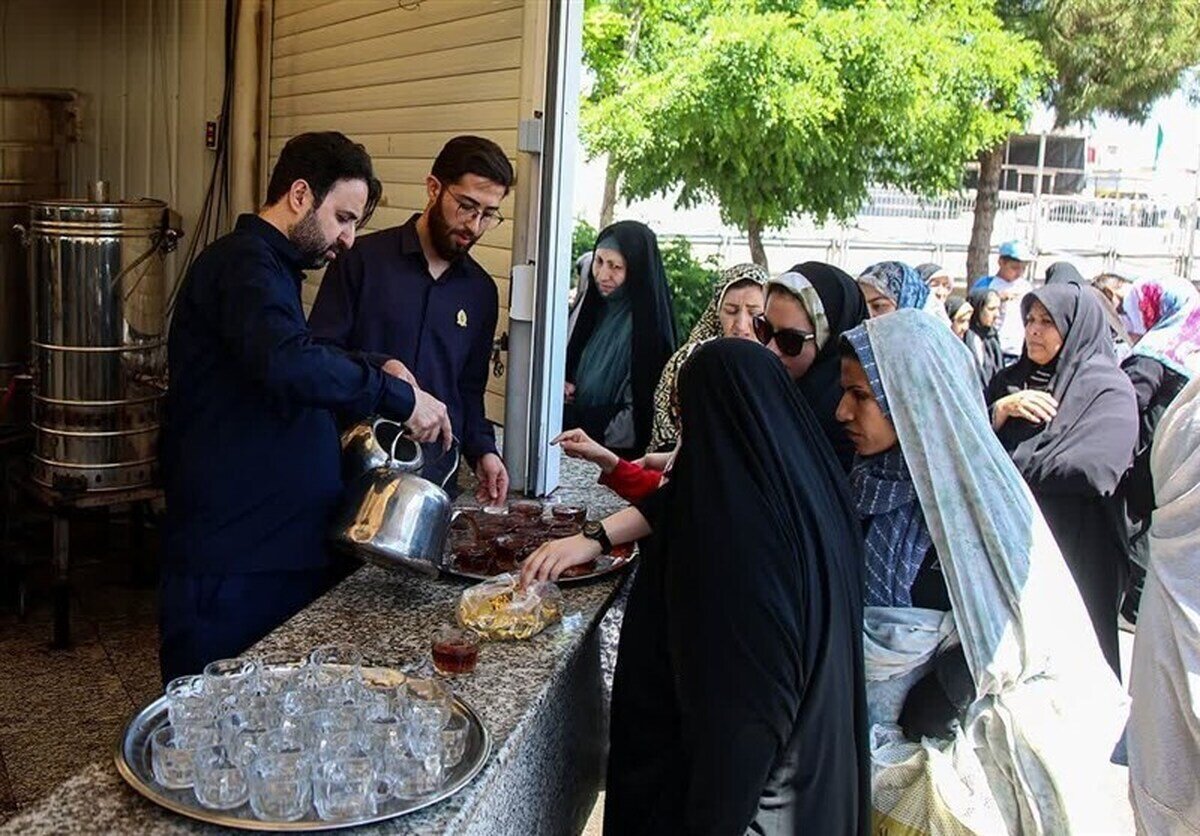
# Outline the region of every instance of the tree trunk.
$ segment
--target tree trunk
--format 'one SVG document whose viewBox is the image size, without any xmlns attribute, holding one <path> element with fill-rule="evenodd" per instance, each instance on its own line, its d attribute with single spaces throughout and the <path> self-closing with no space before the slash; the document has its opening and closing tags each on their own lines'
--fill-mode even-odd
<svg viewBox="0 0 1200 836">
<path fill-rule="evenodd" d="M 613 222 L 614 209 L 618 194 L 618 185 L 619 175 L 606 158 L 605 167 L 605 182 L 598 229 L 602 230 Z"/>
<path fill-rule="evenodd" d="M 997 208 L 997 201 L 1005 147 L 1003 143 L 979 155 L 979 177 L 972 232 L 967 258 L 967 283 L 968 289 L 975 280 L 989 274 L 989 261 L 990 245 Z"/>
<path fill-rule="evenodd" d="M 762 241 L 762 225 L 756 216 L 752 215 L 747 219 L 747 232 L 752 262 L 764 269 L 769 270 L 767 258 Z"/>
</svg>

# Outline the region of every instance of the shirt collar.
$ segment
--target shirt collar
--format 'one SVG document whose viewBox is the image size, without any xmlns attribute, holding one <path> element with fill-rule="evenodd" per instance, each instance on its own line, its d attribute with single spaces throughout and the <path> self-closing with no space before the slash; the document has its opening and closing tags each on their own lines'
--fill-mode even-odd
<svg viewBox="0 0 1200 836">
<path fill-rule="evenodd" d="M 418 221 L 421 217 L 421 213 L 415 213 L 399 228 L 400 234 L 400 249 L 402 254 L 417 258 L 428 275 L 429 271 L 428 262 L 422 248 L 416 227 Z M 463 255 L 451 261 L 446 271 L 435 281 L 439 284 L 445 284 L 447 280 L 464 273 L 466 269 L 466 261 L 469 255 Z"/>
<path fill-rule="evenodd" d="M 400 248 L 402 253 L 406 255 L 420 255 L 423 261 L 425 260 L 416 228 L 417 222 L 421 216 L 421 213 L 416 213 L 411 216 L 409 220 L 400 227 Z"/>
<path fill-rule="evenodd" d="M 277 228 L 257 215 L 248 213 L 239 216 L 235 226 L 237 231 L 254 235 L 264 240 L 275 252 L 281 256 L 288 265 L 298 272 L 302 272 L 304 268 L 302 257 L 300 252 L 294 244 Z"/>
</svg>

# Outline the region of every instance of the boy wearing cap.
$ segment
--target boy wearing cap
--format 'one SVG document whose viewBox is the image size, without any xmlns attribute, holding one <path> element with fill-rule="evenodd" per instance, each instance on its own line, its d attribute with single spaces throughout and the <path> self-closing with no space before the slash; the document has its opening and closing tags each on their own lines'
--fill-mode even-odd
<svg viewBox="0 0 1200 836">
<path fill-rule="evenodd" d="M 1033 289 L 1025 275 L 1028 265 L 1032 260 L 1032 254 L 1022 242 L 1014 240 L 1003 243 L 999 249 L 999 262 L 996 274 L 978 279 L 971 287 L 971 291 L 990 290 L 996 291 L 1001 296 L 1001 308 L 998 326 L 1000 344 L 1006 366 L 1020 358 L 1024 342 L 1024 327 L 1021 305 L 1023 297 Z"/>
</svg>

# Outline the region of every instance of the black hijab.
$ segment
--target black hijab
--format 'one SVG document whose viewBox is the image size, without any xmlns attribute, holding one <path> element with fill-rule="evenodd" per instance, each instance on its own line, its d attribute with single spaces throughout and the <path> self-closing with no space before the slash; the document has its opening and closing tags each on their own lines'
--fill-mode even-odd
<svg viewBox="0 0 1200 836">
<path fill-rule="evenodd" d="M 1047 286 L 1066 283 L 1072 283 L 1086 288 L 1098 297 L 1102 306 L 1114 346 L 1120 344 L 1128 345 L 1130 341 L 1125 327 L 1116 308 L 1101 289 L 1086 281 L 1077 269 L 1068 262 L 1057 262 L 1047 267 L 1045 283 Z"/>
<path fill-rule="evenodd" d="M 663 502 L 653 517 L 655 545 L 638 572 L 623 633 L 614 689 L 606 832 L 626 834 L 676 832 L 791 834 L 799 823 L 812 833 L 851 834 L 867 832 L 870 794 L 862 646 L 862 539 L 838 464 L 816 420 L 779 363 L 765 348 L 747 340 L 719 339 L 700 346 L 680 372 L 679 389 L 683 419 L 682 443 Z M 657 644 L 661 657 L 646 653 Z"/>
<path fill-rule="evenodd" d="M 1077 269 L 1070 262 L 1060 261 L 1052 264 L 1047 268 L 1045 276 L 1045 285 L 1049 286 L 1057 284 L 1074 283 L 1084 287 L 1087 283 Z"/>
<path fill-rule="evenodd" d="M 672 299 L 655 234 L 646 225 L 636 221 L 621 221 L 604 228 L 597 237 L 597 242 L 614 238 L 626 262 L 626 285 L 632 301 L 633 321 L 631 376 L 635 438 L 633 449 L 645 450 L 649 441 L 653 419 L 653 396 L 663 368 L 677 346 Z M 590 281 L 578 308 L 579 312 L 568 342 L 566 365 L 566 380 L 573 380 L 583 350 L 596 326 L 602 298 L 595 281 Z"/>
<path fill-rule="evenodd" d="M 834 417 L 842 394 L 840 378 L 841 365 L 839 344 L 842 334 L 856 327 L 868 318 L 869 312 L 858 284 L 850 275 L 835 266 L 820 262 L 810 261 L 792 267 L 790 271 L 804 275 L 813 286 L 824 308 L 829 328 L 829 335 L 824 345 L 820 347 L 812 365 L 797 385 L 801 393 L 812 409 L 844 470 L 848 472 L 852 465 L 855 452 L 853 442 L 846 436 L 844 426 Z"/>
<path fill-rule="evenodd" d="M 999 295 L 995 290 L 986 289 L 973 291 L 968 295 L 968 302 L 974 307 L 968 331 L 964 336 L 964 341 L 972 351 L 972 355 L 976 358 L 982 384 L 986 388 L 996 374 L 1005 365 L 998 332 L 994 323 L 990 326 L 984 326 L 980 319 L 989 297 Z"/>
<path fill-rule="evenodd" d="M 945 302 L 945 310 L 948 318 L 952 322 L 964 304 L 968 304 L 968 299 L 960 295 L 955 294 L 948 297 Z"/>
<path fill-rule="evenodd" d="M 1026 480 L 1034 489 L 1111 495 L 1130 464 L 1138 432 L 1138 414 L 1132 385 L 1117 363 L 1102 304 L 1089 287 L 1073 283 L 1057 283 L 1028 293 L 1022 302 L 1022 315 L 1027 316 L 1035 300 L 1046 308 L 1064 340 L 1057 357 L 1045 367 L 1034 363 L 1024 349 L 1017 363 L 999 373 L 988 388 L 988 403 L 1025 388 L 1030 379 L 1051 368 L 1050 391 L 1058 403 L 1057 416 L 1044 427 L 1018 418 L 1008 418 L 998 435 Z"/>
</svg>

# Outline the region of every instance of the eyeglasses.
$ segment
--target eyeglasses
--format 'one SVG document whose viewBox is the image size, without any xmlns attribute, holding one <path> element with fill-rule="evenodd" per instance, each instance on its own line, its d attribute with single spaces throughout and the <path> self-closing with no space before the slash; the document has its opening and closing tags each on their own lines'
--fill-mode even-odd
<svg viewBox="0 0 1200 836">
<path fill-rule="evenodd" d="M 481 226 L 484 231 L 491 230 L 503 223 L 504 219 L 497 209 L 485 209 L 472 199 L 460 196 L 453 191 L 449 187 L 443 186 L 444 191 L 450 195 L 457 204 L 457 219 L 460 223 L 472 224 L 481 219 Z"/>
<path fill-rule="evenodd" d="M 756 337 L 762 345 L 767 346 L 774 340 L 781 353 L 789 357 L 796 357 L 802 352 L 807 342 L 815 340 L 815 334 L 798 329 L 790 328 L 776 329 L 763 313 L 753 317 L 753 326 Z"/>
</svg>

